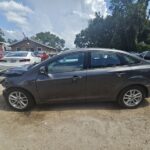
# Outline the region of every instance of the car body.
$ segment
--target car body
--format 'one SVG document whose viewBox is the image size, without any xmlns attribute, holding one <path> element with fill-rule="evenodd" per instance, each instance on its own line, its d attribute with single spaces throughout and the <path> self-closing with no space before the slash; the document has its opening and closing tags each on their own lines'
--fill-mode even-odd
<svg viewBox="0 0 150 150">
<path fill-rule="evenodd" d="M 5 79 L 2 84 L 5 88 L 4 92 L 4 96 L 9 105 L 13 108 L 17 110 L 24 110 L 30 107 L 34 103 L 38 104 L 51 102 L 74 101 L 119 101 L 119 103 L 128 108 L 133 108 L 138 106 L 142 101 L 146 97 L 150 97 L 150 64 L 144 60 L 129 53 L 117 50 L 107 49 L 98 49 L 93 48 L 89 49 L 70 50 L 57 55 L 33 67 L 19 76 L 15 77 L 16 76 L 10 77 Z M 22 95 L 27 101 L 25 107 L 18 108 L 20 104 L 21 98 L 17 95 Z M 13 101 L 18 104 L 11 104 L 12 100 Z M 128 101 L 126 104 L 126 97 Z"/>
<path fill-rule="evenodd" d="M 49 58 L 49 56 L 46 52 L 42 51 L 37 51 L 39 52 L 35 52 L 35 54 L 36 56 L 41 58 L 41 61 L 43 61 Z"/>
<path fill-rule="evenodd" d="M 0 61 L 0 68 L 9 68 L 21 66 L 29 64 L 32 64 L 41 62 L 41 59 L 35 56 L 33 52 L 23 51 L 17 51 L 13 52 L 10 52 L 3 57 Z"/>
<path fill-rule="evenodd" d="M 11 51 L 4 50 L 6 51 L 0 51 L 0 59 L 2 59 L 5 55 L 9 53 Z"/>
</svg>

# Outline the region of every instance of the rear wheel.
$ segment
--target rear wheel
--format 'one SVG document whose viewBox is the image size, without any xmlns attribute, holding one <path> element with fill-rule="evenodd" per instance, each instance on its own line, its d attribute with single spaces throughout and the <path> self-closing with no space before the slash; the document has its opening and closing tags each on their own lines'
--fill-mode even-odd
<svg viewBox="0 0 150 150">
<path fill-rule="evenodd" d="M 134 108 L 138 107 L 145 98 L 146 94 L 146 92 L 142 87 L 138 86 L 134 86 L 126 88 L 123 90 L 122 91 L 119 96 L 119 104 L 124 107 L 127 108 Z"/>
<path fill-rule="evenodd" d="M 35 104 L 33 99 L 31 95 L 27 92 L 21 89 L 10 89 L 12 90 L 8 90 L 6 94 L 6 100 L 9 106 L 15 110 L 19 111 L 23 111 L 31 109 L 31 107 Z"/>
</svg>

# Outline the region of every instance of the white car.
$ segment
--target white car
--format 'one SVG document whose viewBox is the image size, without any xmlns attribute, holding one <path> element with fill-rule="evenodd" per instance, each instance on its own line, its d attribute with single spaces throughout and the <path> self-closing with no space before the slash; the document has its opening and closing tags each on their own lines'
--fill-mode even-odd
<svg viewBox="0 0 150 150">
<path fill-rule="evenodd" d="M 41 62 L 41 58 L 35 56 L 33 52 L 23 51 L 14 51 L 16 52 L 11 52 L 5 55 L 0 61 L 0 70 L 2 70 L 8 68 L 22 66 L 24 65 L 37 63 Z"/>
</svg>

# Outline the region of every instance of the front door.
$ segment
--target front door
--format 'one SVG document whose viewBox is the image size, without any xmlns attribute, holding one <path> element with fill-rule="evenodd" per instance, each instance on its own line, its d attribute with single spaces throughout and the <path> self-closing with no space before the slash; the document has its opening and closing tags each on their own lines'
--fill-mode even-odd
<svg viewBox="0 0 150 150">
<path fill-rule="evenodd" d="M 83 52 L 75 52 L 73 53 L 64 55 L 59 57 L 55 60 L 54 60 L 47 65 L 47 75 L 41 74 L 38 75 L 37 80 L 37 88 L 41 99 L 46 100 L 66 100 L 75 99 L 73 100 L 84 99 L 85 97 L 85 93 L 86 93 L 85 89 L 86 85 L 86 71 L 84 66 L 85 66 L 84 62 L 85 58 L 85 53 Z"/>
</svg>

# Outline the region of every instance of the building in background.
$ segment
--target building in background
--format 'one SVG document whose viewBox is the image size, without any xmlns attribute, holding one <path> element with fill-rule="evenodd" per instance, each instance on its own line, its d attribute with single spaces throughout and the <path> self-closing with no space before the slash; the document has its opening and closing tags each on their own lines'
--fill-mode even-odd
<svg viewBox="0 0 150 150">
<path fill-rule="evenodd" d="M 0 42 L 0 51 L 12 50 L 10 49 L 12 48 L 10 48 L 8 43 L 2 42 Z"/>
<path fill-rule="evenodd" d="M 58 51 L 56 49 L 52 47 L 50 47 L 46 45 L 40 43 L 31 39 L 26 37 L 27 38 L 25 38 L 22 40 L 18 42 L 11 44 L 10 46 L 13 52 L 14 51 L 44 51 L 48 54 L 52 56 L 53 55 L 57 54 Z"/>
</svg>

